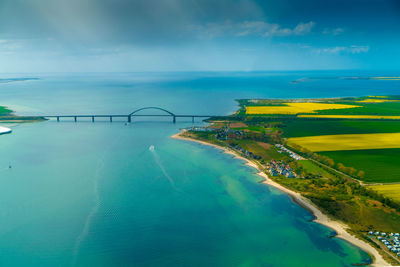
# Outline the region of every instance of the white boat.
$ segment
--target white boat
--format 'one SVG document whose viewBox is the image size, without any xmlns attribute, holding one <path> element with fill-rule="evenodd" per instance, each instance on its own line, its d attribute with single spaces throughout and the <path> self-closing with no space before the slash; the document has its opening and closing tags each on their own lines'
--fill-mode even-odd
<svg viewBox="0 0 400 267">
<path fill-rule="evenodd" d="M 6 127 L 0 126 L 0 134 L 7 134 L 12 132 L 12 130 L 11 129 Z"/>
</svg>

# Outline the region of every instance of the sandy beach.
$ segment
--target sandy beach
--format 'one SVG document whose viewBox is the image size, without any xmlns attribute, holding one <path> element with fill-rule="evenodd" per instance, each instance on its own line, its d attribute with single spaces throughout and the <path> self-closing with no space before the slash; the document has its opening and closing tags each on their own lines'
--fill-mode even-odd
<svg viewBox="0 0 400 267">
<path fill-rule="evenodd" d="M 267 174 L 262 171 L 256 163 L 239 155 L 234 151 L 224 147 L 198 140 L 182 136 L 179 133 L 171 136 L 171 138 L 195 142 L 222 150 L 222 151 L 246 162 L 246 165 L 253 167 L 257 170 L 257 174 L 265 179 L 263 183 L 274 187 L 287 194 L 298 204 L 312 213 L 315 217 L 314 221 L 332 229 L 338 234 L 334 237 L 340 238 L 360 248 L 373 257 L 373 262 L 372 266 L 390 266 L 379 253 L 377 250 L 368 243 L 358 238 L 346 231 L 348 228 L 347 224 L 331 219 L 319 210 L 316 205 L 299 193 L 288 189 L 270 179 Z"/>
</svg>

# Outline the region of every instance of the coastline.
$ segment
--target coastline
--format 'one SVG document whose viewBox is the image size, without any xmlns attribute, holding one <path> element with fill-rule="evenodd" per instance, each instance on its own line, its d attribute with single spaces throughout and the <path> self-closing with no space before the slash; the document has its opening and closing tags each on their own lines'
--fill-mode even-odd
<svg viewBox="0 0 400 267">
<path fill-rule="evenodd" d="M 182 131 L 176 134 L 171 136 L 171 138 L 176 139 L 200 143 L 200 144 L 213 147 L 222 150 L 224 153 L 229 154 L 236 158 L 240 159 L 246 162 L 246 165 L 256 169 L 258 175 L 264 178 L 263 183 L 274 187 L 290 196 L 294 202 L 312 213 L 315 218 L 313 221 L 334 230 L 338 234 L 334 237 L 340 238 L 356 246 L 366 252 L 371 256 L 373 261 L 372 266 L 390 266 L 379 253 L 376 249 L 366 242 L 347 232 L 348 226 L 341 222 L 331 219 L 325 214 L 313 203 L 308 199 L 297 192 L 291 190 L 270 179 L 267 174 L 262 171 L 254 162 L 237 154 L 237 153 L 230 149 L 203 141 L 181 136 Z"/>
</svg>

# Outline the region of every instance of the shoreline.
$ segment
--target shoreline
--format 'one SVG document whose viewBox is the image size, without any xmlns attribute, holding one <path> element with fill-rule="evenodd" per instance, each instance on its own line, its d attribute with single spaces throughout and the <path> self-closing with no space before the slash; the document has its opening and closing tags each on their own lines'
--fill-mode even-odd
<svg viewBox="0 0 400 267">
<path fill-rule="evenodd" d="M 265 179 L 261 183 L 272 186 L 285 193 L 298 205 L 312 213 L 314 217 L 313 221 L 334 230 L 336 233 L 335 237 L 342 239 L 366 252 L 371 256 L 373 261 L 371 266 L 390 266 L 379 253 L 376 249 L 366 242 L 352 235 L 346 231 L 349 227 L 342 222 L 331 219 L 325 214 L 313 203 L 308 199 L 297 192 L 291 190 L 270 179 L 268 175 L 261 170 L 255 163 L 250 160 L 239 155 L 235 152 L 227 148 L 218 145 L 195 139 L 181 136 L 182 131 L 178 133 L 173 135 L 172 134 L 171 138 L 199 143 L 203 145 L 210 146 L 221 150 L 225 153 L 231 155 L 235 158 L 240 159 L 246 162 L 245 165 L 255 168 L 257 170 L 257 174 Z"/>
</svg>

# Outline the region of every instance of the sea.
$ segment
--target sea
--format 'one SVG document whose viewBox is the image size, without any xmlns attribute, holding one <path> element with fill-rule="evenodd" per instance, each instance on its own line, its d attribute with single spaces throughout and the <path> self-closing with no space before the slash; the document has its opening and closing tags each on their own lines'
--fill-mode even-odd
<svg viewBox="0 0 400 267">
<path fill-rule="evenodd" d="M 298 205 L 286 194 L 270 186 L 259 183 L 262 179 L 244 162 L 214 148 L 196 143 L 169 138 L 185 127 L 205 125 L 200 119 L 178 118 L 175 125 L 170 117 L 158 118 L 133 118 L 132 123 L 126 123 L 126 118 L 116 119 L 112 122 L 107 119 L 78 119 L 78 123 L 71 119 L 51 120 L 37 123 L 7 124 L 14 132 L 0 137 L 0 266 L 346 266 L 371 262 L 370 257 L 360 249 L 338 238 L 330 238 L 334 231 L 312 221 L 312 214 Z M 225 115 L 233 113 L 237 108 L 236 98 L 306 98 L 398 94 L 400 82 L 349 78 L 354 77 L 388 76 L 388 73 L 345 71 L 314 72 L 184 72 L 162 73 L 82 73 L 0 74 L 0 104 L 10 108 L 20 115 L 126 114 L 143 107 L 161 107 L 176 114 Z M 140 114 L 163 114 L 156 110 L 146 110 Z"/>
</svg>

